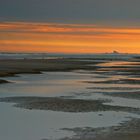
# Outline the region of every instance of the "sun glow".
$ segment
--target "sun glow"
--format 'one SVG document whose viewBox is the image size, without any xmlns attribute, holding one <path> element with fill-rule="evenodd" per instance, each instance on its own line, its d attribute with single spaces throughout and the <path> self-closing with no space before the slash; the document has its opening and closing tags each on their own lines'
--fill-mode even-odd
<svg viewBox="0 0 140 140">
<path fill-rule="evenodd" d="M 46 23 L 36 23 L 16 22 L 11 22 L 7 23 L 0 23 L 0 51 L 19 52 L 51 52 L 74 53 L 99 53 L 110 52 L 113 50 L 117 50 L 121 52 L 130 53 L 140 53 L 140 28 L 115 27 L 107 27 L 94 25 L 76 24 L 68 24 Z"/>
</svg>

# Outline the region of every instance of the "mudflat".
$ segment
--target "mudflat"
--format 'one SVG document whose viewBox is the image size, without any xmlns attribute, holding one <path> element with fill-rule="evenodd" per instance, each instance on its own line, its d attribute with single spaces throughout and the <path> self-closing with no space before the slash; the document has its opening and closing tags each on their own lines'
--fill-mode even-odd
<svg viewBox="0 0 140 140">
<path fill-rule="evenodd" d="M 7 76 L 14 76 L 15 74 L 28 73 L 41 73 L 41 71 L 69 71 L 79 69 L 83 69 L 92 70 L 96 68 L 95 66 L 89 66 L 89 65 L 94 63 L 95 64 L 100 63 L 98 62 L 82 61 L 82 59 L 75 59 L 77 58 L 69 59 L 65 58 L 65 59 L 31 59 L 13 59 L 9 60 L 5 59 L 6 60 L 0 60 L 0 77 Z"/>
<path fill-rule="evenodd" d="M 100 75 L 99 79 L 103 79 L 105 77 L 106 80 L 102 80 L 96 81 L 94 78 L 93 81 L 82 81 L 90 84 L 100 84 L 100 85 L 104 84 L 109 85 L 114 84 L 118 84 L 125 85 L 118 88 L 119 87 L 96 87 L 92 86 L 89 88 L 95 90 L 99 88 L 106 90 L 114 90 L 118 92 L 107 92 L 102 94 L 110 96 L 127 98 L 140 100 L 139 92 L 139 88 L 137 89 L 138 91 L 132 91 L 136 89 L 136 87 L 124 87 L 127 85 L 140 85 L 140 78 L 139 80 L 140 73 L 140 66 L 139 68 L 140 62 L 137 60 L 136 66 L 134 63 L 130 63 L 129 66 L 125 65 L 119 66 L 115 66 L 109 65 L 111 66 L 101 65 L 107 63 L 115 61 L 113 60 L 101 61 L 95 60 L 97 61 L 90 61 L 93 59 L 65 58 L 61 59 L 22 59 L 0 60 L 0 76 L 2 80 L 0 80 L 0 84 L 8 83 L 8 81 L 2 79 L 2 77 L 9 76 L 18 76 L 15 74 L 22 74 L 26 73 L 39 74 L 44 71 L 59 72 L 65 72 L 77 70 L 86 70 L 87 73 L 96 73 Z M 126 107 L 120 106 L 112 106 L 103 103 L 110 102 L 109 100 L 94 100 L 76 99 L 65 97 L 30 97 L 26 96 L 20 97 L 16 96 L 12 97 L 0 98 L 0 102 L 14 103 L 14 106 L 22 109 L 35 110 L 47 110 L 65 112 L 71 112 L 73 113 L 84 112 L 113 111 L 121 111 L 133 113 L 134 112 L 138 114 L 140 113 L 139 108 Z M 129 122 L 125 122 L 119 126 L 114 126 L 106 128 L 88 128 L 90 127 L 84 128 L 71 128 L 73 129 L 64 128 L 64 130 L 74 132 L 75 136 L 68 138 L 68 137 L 61 140 L 140 140 L 140 120 L 138 119 L 134 120 L 134 119 Z M 131 92 L 126 92 L 125 90 L 132 90 Z M 99 114 L 99 117 L 103 115 Z M 115 75 L 115 80 L 114 78 Z M 112 78 L 109 77 L 114 77 Z"/>
</svg>

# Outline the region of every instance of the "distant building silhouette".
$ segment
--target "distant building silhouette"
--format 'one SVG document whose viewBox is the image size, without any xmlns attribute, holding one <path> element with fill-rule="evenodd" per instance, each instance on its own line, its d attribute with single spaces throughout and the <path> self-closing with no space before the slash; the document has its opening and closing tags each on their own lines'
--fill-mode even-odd
<svg viewBox="0 0 140 140">
<path fill-rule="evenodd" d="M 111 53 L 115 54 L 119 54 L 119 52 L 115 50 Z"/>
</svg>

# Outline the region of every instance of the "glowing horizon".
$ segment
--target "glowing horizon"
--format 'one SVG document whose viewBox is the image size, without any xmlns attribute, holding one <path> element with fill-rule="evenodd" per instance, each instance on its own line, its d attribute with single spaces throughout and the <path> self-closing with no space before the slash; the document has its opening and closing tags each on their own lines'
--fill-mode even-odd
<svg viewBox="0 0 140 140">
<path fill-rule="evenodd" d="M 93 24 L 71 24 L 49 23 L 44 23 L 22 22 L 1 22 L 0 25 L 0 51 L 3 52 L 39 52 L 62 53 L 102 53 L 111 52 L 115 50 L 122 53 L 140 53 L 140 28 L 136 27 L 120 27 L 106 26 Z"/>
</svg>

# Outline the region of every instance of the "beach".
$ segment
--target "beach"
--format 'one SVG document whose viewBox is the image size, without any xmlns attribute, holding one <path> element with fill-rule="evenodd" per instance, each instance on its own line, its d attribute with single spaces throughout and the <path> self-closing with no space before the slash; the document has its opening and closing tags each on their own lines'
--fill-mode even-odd
<svg viewBox="0 0 140 140">
<path fill-rule="evenodd" d="M 4 111 L 0 111 L 3 115 L 3 119 L 0 122 L 2 125 L 0 128 L 0 133 L 3 132 L 3 135 L 0 134 L 0 139 L 7 140 L 17 140 L 21 139 L 25 140 L 138 140 L 140 135 L 139 126 L 140 128 L 140 104 L 139 102 L 140 98 L 139 94 L 140 94 L 140 58 L 132 56 L 129 59 L 124 57 L 117 57 L 117 59 L 113 57 L 105 58 L 101 56 L 97 58 L 88 57 L 82 58 L 64 58 L 42 59 L 0 59 L 0 104 Z M 10 136 L 8 137 L 3 129 L 4 128 L 8 127 L 8 122 L 6 125 L 7 119 L 11 126 L 8 131 Z M 12 131 L 12 126 L 18 117 L 20 118 L 16 128 Z M 8 115 L 9 113 L 14 121 L 10 123 Z M 28 126 L 30 128 L 27 133 L 26 130 Z M 15 132 L 20 130 L 19 135 Z M 7 118 L 4 118 L 5 114 Z"/>
<path fill-rule="evenodd" d="M 140 0 L 47 0 L 1 0 L 0 3 L 0 140 L 140 140 Z"/>
</svg>

